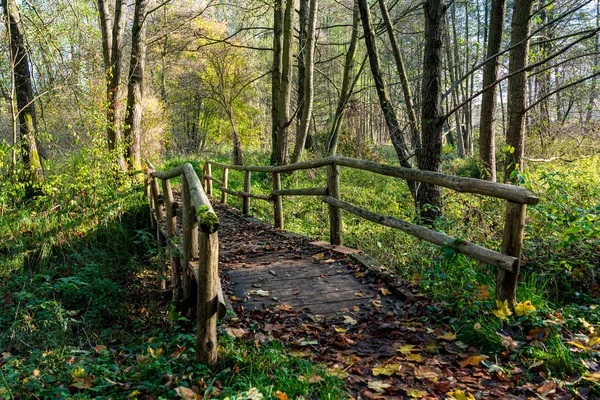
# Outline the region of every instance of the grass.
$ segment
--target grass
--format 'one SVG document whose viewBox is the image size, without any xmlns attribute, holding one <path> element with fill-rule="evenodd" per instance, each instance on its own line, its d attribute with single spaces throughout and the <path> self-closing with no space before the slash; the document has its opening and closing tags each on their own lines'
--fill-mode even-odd
<svg viewBox="0 0 600 400">
<path fill-rule="evenodd" d="M 440 322 L 453 326 L 463 340 L 493 354 L 507 351 L 498 333 L 505 324 L 518 326 L 521 335 L 514 338 L 522 344 L 528 342 L 527 333 L 538 327 L 548 333 L 542 344 L 525 352 L 520 347 L 512 352 L 528 365 L 543 364 L 550 374 L 565 376 L 584 373 L 586 361 L 597 358 L 598 322 L 596 307 L 599 303 L 600 231 L 600 164 L 597 156 L 568 164 L 537 164 L 519 177 L 521 183 L 541 195 L 540 204 L 529 208 L 523 252 L 524 260 L 517 295 L 519 303 L 529 301 L 536 310 L 535 317 L 518 318 L 513 315 L 502 321 L 491 313 L 497 308 L 493 298 L 496 270 L 469 258 L 419 241 L 399 231 L 378 225 L 344 213 L 344 237 L 346 245 L 360 249 L 375 257 L 401 278 L 418 284 L 422 291 L 448 307 L 448 317 Z M 446 190 L 444 194 L 444 218 L 436 228 L 450 235 L 499 250 L 504 218 L 504 202 L 497 199 L 458 193 Z M 341 168 L 342 199 L 364 208 L 410 221 L 415 219 L 414 207 L 404 181 L 378 176 L 367 172 Z M 286 197 L 284 203 L 285 229 L 328 241 L 327 207 L 316 198 Z M 282 176 L 283 189 L 325 186 L 325 170 L 319 169 L 299 171 Z M 478 167 L 473 159 L 446 161 L 445 170 L 450 173 L 478 177 Z M 267 194 L 271 188 L 270 175 L 252 174 L 252 192 Z M 252 200 L 252 215 L 267 221 L 272 221 L 272 210 L 267 202 Z M 243 172 L 229 171 L 229 188 L 241 190 L 243 183 Z M 248 158 L 247 165 L 269 165 L 266 155 L 253 154 Z M 241 200 L 229 195 L 229 203 L 241 209 Z M 587 329 L 579 320 L 591 324 L 592 330 Z M 214 167 L 213 175 L 218 177 L 221 170 Z M 220 192 L 216 184 L 214 197 L 219 198 Z M 585 348 L 578 348 L 569 342 L 580 343 Z M 218 157 L 217 161 L 228 162 L 227 157 Z M 593 343 L 589 348 L 581 343 Z M 455 309 L 463 310 L 457 316 Z"/>
<path fill-rule="evenodd" d="M 193 323 L 169 311 L 169 303 L 159 294 L 157 280 L 158 262 L 153 235 L 147 230 L 149 223 L 148 207 L 139 182 L 121 176 L 111 168 L 112 158 L 99 147 L 80 151 L 47 166 L 47 184 L 44 188 L 45 197 L 26 203 L 20 202 L 22 187 L 0 179 L 0 399 L 39 398 L 106 398 L 145 397 L 176 398 L 188 390 L 215 398 L 243 399 L 260 392 L 267 398 L 275 398 L 277 390 L 291 397 L 343 398 L 344 390 L 340 380 L 329 375 L 319 366 L 292 356 L 277 341 L 261 344 L 230 338 L 224 331 L 219 334 L 219 363 L 210 369 L 195 362 L 195 343 Z"/>
</svg>

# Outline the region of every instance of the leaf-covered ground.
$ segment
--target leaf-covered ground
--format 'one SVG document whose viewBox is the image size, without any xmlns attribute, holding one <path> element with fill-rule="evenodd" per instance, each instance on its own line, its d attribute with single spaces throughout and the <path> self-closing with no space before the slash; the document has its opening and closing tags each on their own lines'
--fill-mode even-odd
<svg viewBox="0 0 600 400">
<path fill-rule="evenodd" d="M 325 320 L 322 316 L 310 314 L 282 302 L 277 302 L 264 309 L 247 310 L 244 301 L 253 299 L 250 293 L 246 299 L 233 299 L 238 317 L 224 324 L 227 333 L 244 341 L 264 343 L 273 340 L 281 341 L 294 355 L 324 365 L 329 373 L 344 380 L 352 397 L 369 399 L 420 398 L 561 398 L 587 397 L 600 378 L 600 374 L 593 372 L 598 367 L 593 360 L 588 364 L 592 373 L 585 378 L 576 375 L 558 380 L 548 373 L 543 362 L 523 364 L 520 354 L 524 347 L 543 347 L 548 332 L 543 329 L 531 329 L 524 332 L 524 326 L 502 324 L 502 329 L 489 333 L 500 337 L 503 348 L 495 354 L 487 354 L 461 340 L 461 329 L 454 329 L 443 322 L 465 310 L 449 309 L 447 304 L 434 303 L 418 291 L 415 283 L 402 282 L 353 264 L 345 255 L 325 250 L 322 258 L 345 262 L 355 270 L 355 275 L 369 288 L 376 290 L 377 295 L 364 306 L 341 310 L 338 318 Z M 271 252 L 281 246 L 297 249 L 307 246 L 306 238 L 289 236 L 283 237 L 262 224 L 243 216 L 229 208 L 216 206 L 223 224 L 219 235 L 222 249 L 236 248 L 236 252 L 222 251 L 221 265 L 238 264 L 248 254 L 256 257 L 258 242 L 267 261 Z M 505 318 L 507 312 L 500 307 L 490 318 Z M 573 341 L 568 351 L 582 351 L 583 344 Z M 476 330 L 491 329 L 475 322 L 468 328 Z M 399 292 L 402 296 L 387 296 Z M 526 313 L 528 305 L 523 305 Z"/>
</svg>

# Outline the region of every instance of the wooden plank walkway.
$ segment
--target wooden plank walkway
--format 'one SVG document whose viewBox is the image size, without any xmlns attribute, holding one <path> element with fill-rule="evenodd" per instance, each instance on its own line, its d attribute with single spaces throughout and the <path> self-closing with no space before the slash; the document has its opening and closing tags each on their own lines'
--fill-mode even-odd
<svg viewBox="0 0 600 400">
<path fill-rule="evenodd" d="M 220 265 L 225 291 L 230 295 L 234 308 L 243 307 L 247 310 L 265 309 L 269 307 L 321 316 L 329 320 L 336 319 L 350 312 L 356 316 L 369 312 L 374 302 L 381 309 L 392 304 L 396 299 L 392 296 L 382 296 L 373 285 L 360 278 L 363 274 L 355 270 L 348 259 L 348 254 L 355 251 L 344 247 L 333 250 L 324 242 L 315 242 L 308 238 L 283 231 L 274 231 L 270 225 L 262 223 L 218 202 L 214 202 L 216 212 L 220 219 L 219 239 L 220 245 Z"/>
</svg>

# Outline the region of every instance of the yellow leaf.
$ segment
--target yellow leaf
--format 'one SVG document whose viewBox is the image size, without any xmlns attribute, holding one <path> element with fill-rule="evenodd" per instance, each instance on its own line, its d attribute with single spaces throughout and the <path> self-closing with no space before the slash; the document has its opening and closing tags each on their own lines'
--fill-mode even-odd
<svg viewBox="0 0 600 400">
<path fill-rule="evenodd" d="M 415 352 L 420 350 L 413 345 L 403 345 L 397 349 L 397 351 L 405 355 L 411 354 L 411 352 L 415 351 Z"/>
<path fill-rule="evenodd" d="M 327 372 L 331 375 L 343 379 L 347 378 L 349 375 L 349 373 L 344 370 L 340 369 L 342 368 L 334 367 L 336 368 L 327 368 Z"/>
<path fill-rule="evenodd" d="M 388 364 L 388 365 L 376 367 L 373 368 L 372 372 L 374 376 L 383 375 L 390 376 L 400 371 L 402 365 L 398 364 Z"/>
<path fill-rule="evenodd" d="M 324 261 L 324 262 L 328 264 L 334 263 L 337 261 L 334 259 L 328 259 Z"/>
<path fill-rule="evenodd" d="M 317 259 L 321 259 L 324 258 L 325 254 L 323 253 L 318 253 L 320 254 L 313 255 L 313 258 Z"/>
<path fill-rule="evenodd" d="M 422 361 L 422 358 L 420 354 L 416 353 L 412 354 L 410 354 L 406 356 L 406 359 L 412 361 L 418 362 Z"/>
<path fill-rule="evenodd" d="M 303 358 L 312 357 L 314 354 L 310 352 L 307 352 L 299 350 L 294 350 L 290 352 L 292 355 L 299 358 Z"/>
<path fill-rule="evenodd" d="M 406 392 L 407 396 L 414 398 L 420 398 L 424 396 L 427 392 L 425 391 L 414 389 L 407 389 Z"/>
<path fill-rule="evenodd" d="M 518 317 L 525 315 L 527 315 L 533 311 L 537 310 L 536 309 L 531 303 L 530 301 L 524 301 L 526 302 L 516 304 L 515 307 L 515 315 Z"/>
<path fill-rule="evenodd" d="M 348 325 L 353 325 L 357 324 L 357 320 L 356 320 L 349 316 L 345 316 L 343 322 Z"/>
<path fill-rule="evenodd" d="M 457 337 L 456 334 L 449 332 L 450 333 L 446 333 L 443 335 L 438 336 L 435 338 L 443 340 L 452 341 L 456 340 Z"/>
<path fill-rule="evenodd" d="M 385 288 L 381 288 L 380 291 L 382 295 L 387 296 L 392 294 L 392 293 L 389 289 Z"/>
<path fill-rule="evenodd" d="M 595 372 L 588 375 L 589 376 L 585 376 L 582 378 L 593 382 L 597 384 L 600 383 L 600 372 Z"/>
<path fill-rule="evenodd" d="M 80 366 L 75 367 L 71 373 L 71 374 L 73 378 L 76 378 L 85 376 L 86 374 L 85 370 Z"/>
<path fill-rule="evenodd" d="M 509 307 L 507 299 L 503 301 L 505 302 L 502 302 L 496 299 L 496 303 L 497 309 L 492 311 L 493 314 L 499 318 L 503 320 L 507 318 L 508 316 L 512 315 L 512 313 Z"/>
<path fill-rule="evenodd" d="M 335 327 L 335 331 L 338 333 L 346 333 L 347 331 L 348 330 L 342 327 Z"/>
<path fill-rule="evenodd" d="M 578 348 L 585 350 L 590 350 L 592 349 L 580 343 L 573 341 L 568 341 L 567 343 L 572 345 Z"/>
<path fill-rule="evenodd" d="M 381 381 L 372 381 L 374 382 L 369 382 L 367 385 L 369 388 L 374 390 L 379 393 L 384 393 L 386 388 L 390 388 L 392 386 L 389 384 L 385 383 Z"/>
<path fill-rule="evenodd" d="M 288 397 L 286 393 L 284 392 L 276 391 L 274 394 L 275 397 L 279 400 L 288 400 Z"/>
<path fill-rule="evenodd" d="M 478 366 L 480 362 L 486 359 L 487 357 L 482 356 L 478 355 L 474 355 L 467 358 L 461 361 L 460 364 L 463 368 L 469 365 L 472 366 Z"/>
<path fill-rule="evenodd" d="M 448 392 L 447 394 L 451 399 L 460 400 L 468 400 L 475 399 L 473 395 L 469 393 L 464 393 L 460 390 L 454 390 L 456 391 Z"/>
</svg>

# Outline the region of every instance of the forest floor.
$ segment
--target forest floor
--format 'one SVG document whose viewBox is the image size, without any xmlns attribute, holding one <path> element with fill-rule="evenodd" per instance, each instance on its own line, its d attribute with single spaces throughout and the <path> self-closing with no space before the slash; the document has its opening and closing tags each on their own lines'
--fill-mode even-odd
<svg viewBox="0 0 600 400">
<path fill-rule="evenodd" d="M 515 337 L 522 335 L 508 327 L 501 333 L 506 343 L 506 352 L 493 358 L 481 353 L 479 349 L 460 342 L 451 328 L 438 322 L 447 309 L 421 294 L 414 283 L 393 279 L 352 261 L 347 254 L 315 245 L 305 237 L 274 230 L 269 226 L 215 201 L 215 209 L 221 220 L 220 237 L 220 262 L 226 291 L 230 294 L 238 317 L 224 323 L 224 329 L 231 335 L 247 342 L 281 341 L 294 355 L 324 365 L 328 372 L 344 380 L 353 398 L 377 399 L 416 398 L 570 398 L 588 395 L 589 389 L 569 390 L 570 383 L 562 382 L 547 375 L 542 368 L 524 367 L 514 355 Z M 355 290 L 350 295 L 356 297 L 356 305 L 348 304 L 336 313 L 330 307 L 320 308 L 326 315 L 316 313 L 296 298 L 308 298 L 324 294 L 310 291 L 311 286 L 289 276 L 292 271 L 315 264 L 323 268 L 323 274 L 311 276 L 314 287 L 345 269 L 352 271 L 353 277 L 365 290 Z M 330 283 L 330 292 L 335 299 L 338 281 Z M 523 346 L 535 345 L 536 337 L 530 337 Z M 298 377 L 318 383 L 321 377 Z M 248 281 L 248 275 L 253 274 L 262 278 Z M 296 262 L 292 267 L 285 267 L 286 262 Z"/>
</svg>

